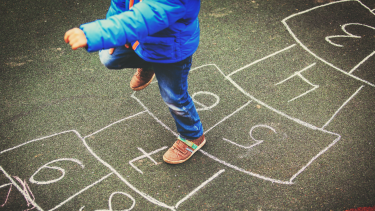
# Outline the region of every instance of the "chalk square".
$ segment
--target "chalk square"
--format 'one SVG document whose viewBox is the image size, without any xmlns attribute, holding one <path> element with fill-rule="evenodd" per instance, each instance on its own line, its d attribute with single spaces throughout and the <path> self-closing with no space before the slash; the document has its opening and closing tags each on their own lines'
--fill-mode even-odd
<svg viewBox="0 0 375 211">
<path fill-rule="evenodd" d="M 318 127 L 322 127 L 332 116 L 356 91 L 360 87 L 362 83 L 354 79 L 347 75 L 338 73 L 335 69 L 321 62 L 310 55 L 298 46 L 275 55 L 257 63 L 247 67 L 236 73 L 231 75 L 231 79 L 253 97 L 263 102 L 271 107 L 288 115 Z"/>
<path fill-rule="evenodd" d="M 144 199 L 137 194 L 119 179 L 115 174 L 111 174 L 108 178 L 96 184 L 91 188 L 85 191 L 73 199 L 62 206 L 56 210 L 66 211 L 64 210 L 85 211 L 94 211 L 127 210 L 140 210 L 139 205 L 145 210 L 155 210 L 160 209 L 160 207 L 149 202 Z"/>
<path fill-rule="evenodd" d="M 34 201 L 39 208 L 45 210 L 55 209 L 64 204 L 66 200 L 70 198 L 83 189 L 104 176 L 111 172 L 102 166 L 103 165 L 94 158 L 83 144 L 80 135 L 75 131 L 65 131 L 63 132 L 32 140 L 21 145 L 0 152 L 0 165 L 8 175 L 11 175 L 16 182 L 15 176 L 26 182 L 30 188 L 30 192 L 35 197 Z M 21 188 L 25 185 L 17 183 Z M 12 191 L 18 191 L 15 187 Z"/>
<path fill-rule="evenodd" d="M 175 135 L 165 128 L 150 115 L 146 111 L 145 113 L 112 126 L 96 134 L 95 137 L 87 137 L 87 142 L 97 155 L 116 170 L 121 176 L 131 184 L 133 190 L 143 193 L 158 203 L 173 207 L 179 202 L 188 194 L 194 190 L 224 166 L 214 161 L 199 153 L 181 165 L 176 165 L 172 166 L 164 162 L 162 157 L 169 147 L 171 147 L 176 140 Z M 182 206 L 189 206 L 188 202 L 180 204 Z"/>
<path fill-rule="evenodd" d="M 308 163 L 313 161 L 326 151 L 340 139 L 340 135 L 319 129 L 307 124 L 303 125 L 282 116 L 264 107 L 260 106 L 255 103 L 250 103 L 249 105 L 206 134 L 207 140 L 216 140 L 207 143 L 205 147 L 205 154 L 208 154 L 217 161 L 225 164 L 240 172 L 273 182 L 283 183 L 287 184 L 292 183 L 294 178 L 306 168 Z"/>
<path fill-rule="evenodd" d="M 193 99 L 201 120 L 204 130 L 208 130 L 216 125 L 225 117 L 229 115 L 242 106 L 247 103 L 250 99 L 243 94 L 230 83 L 225 77 L 219 68 L 216 65 L 211 64 L 193 68 L 189 74 L 189 87 L 188 92 Z M 157 83 L 152 83 L 147 89 L 151 90 L 147 92 L 137 92 L 135 95 L 147 108 L 154 115 L 162 122 L 177 133 L 176 127 L 173 119 L 167 107 L 163 101 L 160 95 Z"/>
<path fill-rule="evenodd" d="M 303 11 L 285 18 L 283 22 L 290 33 L 295 40 L 312 55 L 329 65 L 359 77 L 364 80 L 374 84 L 375 78 L 369 72 L 373 70 L 369 64 L 364 67 L 364 64 L 369 63 L 373 64 L 373 54 L 375 47 L 373 40 L 375 25 L 375 13 L 359 0 L 344 0 L 326 4 Z"/>
</svg>

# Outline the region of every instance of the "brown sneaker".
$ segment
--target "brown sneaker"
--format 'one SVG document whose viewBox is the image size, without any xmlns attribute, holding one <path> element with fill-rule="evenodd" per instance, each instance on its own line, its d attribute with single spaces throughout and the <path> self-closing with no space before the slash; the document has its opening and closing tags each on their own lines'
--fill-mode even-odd
<svg viewBox="0 0 375 211">
<path fill-rule="evenodd" d="M 192 155 L 202 147 L 206 142 L 204 135 L 203 135 L 197 139 L 189 141 L 184 139 L 180 137 L 178 139 L 168 151 L 164 154 L 163 159 L 166 163 L 173 164 L 179 164 L 184 162 L 189 159 Z"/>
<path fill-rule="evenodd" d="M 137 68 L 137 71 L 133 76 L 130 83 L 130 87 L 135 91 L 138 91 L 143 89 L 149 85 L 152 81 L 155 76 L 153 69 Z"/>
</svg>

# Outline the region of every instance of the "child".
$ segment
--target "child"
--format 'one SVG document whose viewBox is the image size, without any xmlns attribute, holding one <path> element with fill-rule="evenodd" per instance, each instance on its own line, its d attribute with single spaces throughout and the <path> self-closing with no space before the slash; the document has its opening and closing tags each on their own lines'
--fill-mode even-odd
<svg viewBox="0 0 375 211">
<path fill-rule="evenodd" d="M 143 0 L 112 0 L 105 19 L 81 25 L 80 28 L 74 28 L 66 32 L 64 38 L 65 42 L 70 44 L 73 50 L 80 48 L 86 48 L 88 52 L 99 51 L 100 60 L 108 69 L 138 68 L 130 83 L 131 88 L 137 91 L 146 87 L 156 76 L 162 98 L 167 105 L 175 121 L 180 136 L 170 149 L 163 156 L 164 161 L 171 164 L 179 164 L 187 160 L 206 143 L 201 122 L 193 102 L 187 91 L 188 85 L 187 78 L 192 62 L 192 55 L 197 49 L 199 42 L 199 28 L 198 15 L 200 8 L 200 0 Z"/>
</svg>

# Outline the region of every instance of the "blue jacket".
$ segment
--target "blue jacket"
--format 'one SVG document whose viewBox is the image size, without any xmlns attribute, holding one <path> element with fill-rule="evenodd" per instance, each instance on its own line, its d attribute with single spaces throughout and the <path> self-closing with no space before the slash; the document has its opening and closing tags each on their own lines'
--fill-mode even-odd
<svg viewBox="0 0 375 211">
<path fill-rule="evenodd" d="M 200 31 L 199 26 L 198 15 L 200 8 L 200 0 L 112 0 L 105 19 L 81 25 L 80 27 L 84 32 L 86 36 L 88 45 L 87 50 L 91 52 L 124 45 L 130 43 L 137 54 L 146 61 L 161 63 L 172 63 L 180 61 L 193 54 L 197 49 L 199 42 L 199 35 Z"/>
</svg>

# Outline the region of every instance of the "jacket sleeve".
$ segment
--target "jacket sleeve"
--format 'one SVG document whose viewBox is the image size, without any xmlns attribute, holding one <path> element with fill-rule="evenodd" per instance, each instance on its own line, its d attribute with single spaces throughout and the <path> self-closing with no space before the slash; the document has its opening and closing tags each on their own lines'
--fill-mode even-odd
<svg viewBox="0 0 375 211">
<path fill-rule="evenodd" d="M 136 4 L 128 11 L 109 17 L 103 20 L 99 20 L 89 23 L 81 25 L 80 27 L 84 32 L 86 36 L 88 45 L 87 51 L 92 52 L 113 47 L 119 46 L 142 39 L 149 35 L 151 35 L 166 28 L 184 16 L 186 12 L 186 3 L 182 0 L 161 0 L 147 1 L 145 0 Z"/>
</svg>

